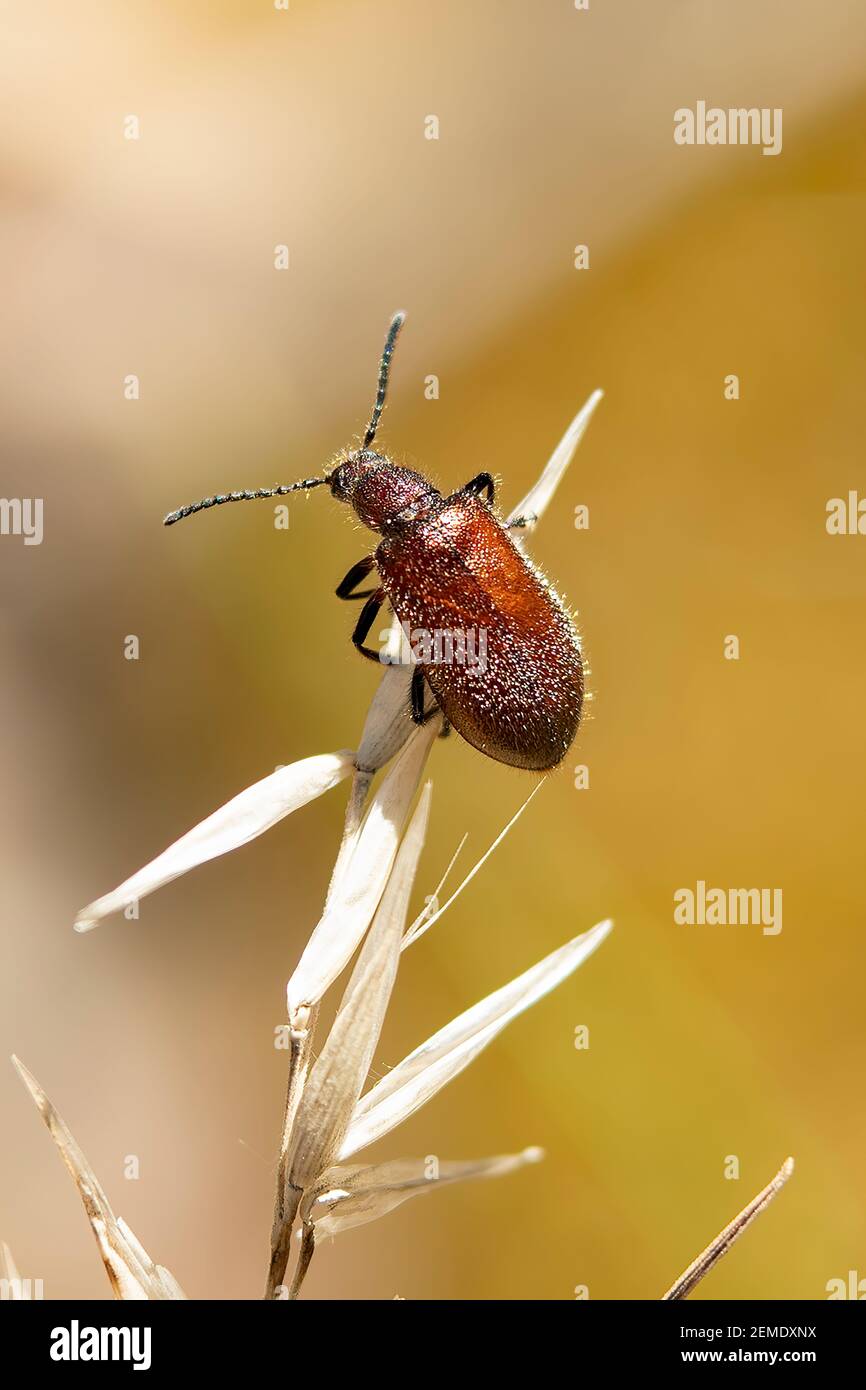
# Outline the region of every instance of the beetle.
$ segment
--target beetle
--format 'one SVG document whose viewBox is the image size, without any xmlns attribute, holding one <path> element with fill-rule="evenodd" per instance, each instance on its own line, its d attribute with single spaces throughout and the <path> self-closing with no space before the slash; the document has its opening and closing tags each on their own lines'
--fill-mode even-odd
<svg viewBox="0 0 866 1390">
<path fill-rule="evenodd" d="M 232 502 L 267 498 L 328 485 L 334 498 L 351 506 L 361 522 L 382 537 L 375 550 L 355 563 L 335 590 L 339 599 L 364 601 L 351 640 L 363 656 L 377 662 L 388 659 L 364 644 L 383 603 L 388 600 L 415 654 L 410 690 L 411 716 L 419 725 L 438 712 L 471 745 L 499 763 L 544 772 L 560 764 L 577 733 L 584 697 L 584 672 L 579 638 L 570 614 L 548 581 L 515 544 L 508 530 L 528 524 L 533 518 L 519 517 L 506 524 L 494 513 L 495 480 L 484 471 L 445 497 L 420 473 L 395 463 L 372 448 L 385 404 L 392 356 L 405 315 L 398 312 L 391 321 L 382 355 L 373 412 L 360 448 L 342 455 L 326 475 L 286 485 L 214 495 L 166 515 L 166 526 L 208 508 Z M 368 588 L 360 587 L 374 569 L 379 581 Z M 425 685 L 434 696 L 434 707 L 425 710 Z"/>
</svg>

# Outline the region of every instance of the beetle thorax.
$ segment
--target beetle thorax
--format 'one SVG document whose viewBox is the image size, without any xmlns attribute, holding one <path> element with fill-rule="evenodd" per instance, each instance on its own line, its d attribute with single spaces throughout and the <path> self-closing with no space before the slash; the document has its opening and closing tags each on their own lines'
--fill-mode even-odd
<svg viewBox="0 0 866 1390">
<path fill-rule="evenodd" d="M 362 523 L 374 531 L 383 532 L 403 518 L 404 513 L 413 511 L 417 504 L 424 499 L 438 495 L 427 479 L 414 471 L 395 464 L 386 457 L 367 450 L 361 450 L 350 455 L 339 464 L 330 475 L 330 484 L 333 497 L 352 506 Z"/>
</svg>

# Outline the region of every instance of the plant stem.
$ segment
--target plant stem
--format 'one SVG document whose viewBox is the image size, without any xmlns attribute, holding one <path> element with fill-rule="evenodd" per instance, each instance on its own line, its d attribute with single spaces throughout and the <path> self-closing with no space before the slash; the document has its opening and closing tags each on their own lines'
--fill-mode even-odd
<svg viewBox="0 0 866 1390">
<path fill-rule="evenodd" d="M 302 1193 L 288 1183 L 288 1162 L 291 1134 L 298 1105 L 308 1070 L 318 1009 L 304 1010 L 301 1015 L 290 1022 L 289 1072 L 276 1190 L 271 1242 L 271 1256 L 265 1294 L 266 1299 L 273 1299 L 283 1282 L 290 1254 L 292 1230 Z"/>
<path fill-rule="evenodd" d="M 790 1177 L 794 1167 L 794 1159 L 789 1157 L 772 1180 L 706 1248 L 683 1273 L 663 1296 L 662 1302 L 685 1299 L 700 1281 L 728 1251 L 732 1245 L 755 1219 L 768 1206 Z"/>
<path fill-rule="evenodd" d="M 296 1299 L 307 1272 L 315 1250 L 315 1230 L 312 1222 L 305 1222 L 302 1228 L 301 1247 L 289 1297 L 292 1300 Z"/>
</svg>

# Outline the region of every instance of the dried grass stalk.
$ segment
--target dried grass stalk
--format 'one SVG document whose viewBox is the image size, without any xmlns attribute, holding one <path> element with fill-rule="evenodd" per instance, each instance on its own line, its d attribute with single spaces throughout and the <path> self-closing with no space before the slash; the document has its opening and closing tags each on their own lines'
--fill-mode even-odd
<svg viewBox="0 0 866 1390">
<path fill-rule="evenodd" d="M 289 1064 L 266 1297 L 283 1293 L 293 1227 L 300 1216 L 300 1250 L 289 1296 L 296 1297 L 314 1253 L 317 1238 L 378 1218 L 412 1196 L 455 1181 L 502 1175 L 541 1158 L 541 1150 L 458 1163 L 445 1161 L 432 1173 L 409 1158 L 371 1165 L 345 1165 L 341 1161 L 391 1130 L 462 1071 L 512 1019 L 536 1002 L 580 965 L 606 936 L 611 924 L 603 923 L 568 944 L 443 1028 L 361 1097 L 382 1028 L 403 947 L 414 943 L 449 907 L 507 833 L 531 796 L 442 908 L 435 897 L 406 931 L 408 904 L 429 813 L 429 785 L 409 816 L 440 721 L 437 715 L 419 730 L 408 715 L 411 668 L 386 664 L 367 717 L 358 750 L 309 758 L 281 769 L 241 793 L 115 889 L 79 912 L 75 926 L 80 931 L 209 859 L 245 843 L 352 773 L 352 785 L 342 839 L 323 913 L 287 986 Z M 115 1291 L 122 1297 L 183 1298 L 170 1273 L 153 1263 L 111 1207 L 71 1135 L 30 1074 L 17 1064 L 77 1183 Z M 508 519 L 522 519 L 521 543 L 546 508 L 603 393 L 595 391 L 572 422 L 538 480 Z M 361 947 L 333 1027 L 317 1059 L 313 1061 L 319 1000 Z M 399 650 L 401 633 L 395 618 L 388 647 L 392 658 Z M 374 775 L 391 764 L 375 794 L 370 795 Z"/>
<path fill-rule="evenodd" d="M 771 1182 L 734 1218 L 690 1265 L 663 1296 L 662 1302 L 685 1299 L 702 1279 L 723 1257 L 735 1242 L 752 1223 L 771 1203 L 790 1177 L 794 1169 L 794 1159 L 789 1156 Z"/>
<path fill-rule="evenodd" d="M 33 1076 L 17 1058 L 13 1057 L 13 1062 L 40 1112 L 77 1187 L 115 1295 L 119 1300 L 183 1300 L 185 1295 L 170 1272 L 162 1266 L 154 1263 L 125 1222 L 116 1216 L 90 1165 L 65 1123 Z"/>
</svg>

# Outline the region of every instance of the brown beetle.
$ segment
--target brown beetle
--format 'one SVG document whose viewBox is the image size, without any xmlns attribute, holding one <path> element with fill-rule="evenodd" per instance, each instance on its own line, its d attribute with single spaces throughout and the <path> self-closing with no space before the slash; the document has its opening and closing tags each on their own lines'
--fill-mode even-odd
<svg viewBox="0 0 866 1390">
<path fill-rule="evenodd" d="M 528 524 L 524 517 L 505 525 L 493 513 L 494 479 L 485 471 L 445 498 L 421 474 L 399 465 L 371 449 L 385 403 L 391 357 L 405 315 L 397 314 L 391 322 L 380 365 L 376 400 L 362 446 L 338 462 L 326 476 L 280 486 L 211 496 L 167 515 L 166 526 L 198 511 L 231 502 L 271 497 L 328 484 L 334 497 L 350 504 L 363 524 L 383 536 L 377 549 L 354 565 L 335 591 L 342 600 L 366 600 L 351 639 L 362 655 L 378 662 L 387 659 L 364 644 L 373 623 L 386 598 L 396 614 L 415 658 L 411 687 L 412 718 L 421 724 L 436 710 L 425 711 L 425 682 L 446 719 L 468 743 L 498 762 L 544 772 L 560 763 L 576 735 L 583 701 L 583 671 L 579 639 L 569 613 L 544 576 L 532 566 L 507 533 L 510 528 Z M 363 591 L 357 586 L 376 568 L 380 583 Z"/>
</svg>

